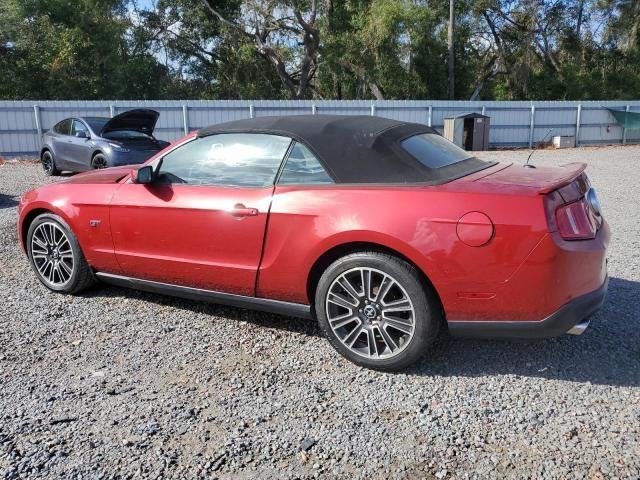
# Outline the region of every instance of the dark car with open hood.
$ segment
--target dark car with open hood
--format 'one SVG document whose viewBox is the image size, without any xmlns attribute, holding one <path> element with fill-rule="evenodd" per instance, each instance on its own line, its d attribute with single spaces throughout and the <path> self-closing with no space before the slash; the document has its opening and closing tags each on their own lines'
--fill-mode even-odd
<svg viewBox="0 0 640 480">
<path fill-rule="evenodd" d="M 110 118 L 104 117 L 73 117 L 62 120 L 43 135 L 40 157 L 46 175 L 55 175 L 62 171 L 78 172 L 87 170 L 132 164 L 141 164 L 167 146 L 168 142 L 156 139 L 153 135 L 159 112 L 148 109 L 133 109 Z"/>
</svg>

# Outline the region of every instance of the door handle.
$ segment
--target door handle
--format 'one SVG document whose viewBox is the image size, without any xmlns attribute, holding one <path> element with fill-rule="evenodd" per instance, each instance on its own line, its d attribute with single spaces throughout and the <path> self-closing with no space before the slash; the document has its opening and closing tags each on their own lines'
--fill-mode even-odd
<svg viewBox="0 0 640 480">
<path fill-rule="evenodd" d="M 237 217 L 257 216 L 259 212 L 257 208 L 249 208 L 242 204 L 236 204 L 230 212 L 232 216 Z"/>
</svg>

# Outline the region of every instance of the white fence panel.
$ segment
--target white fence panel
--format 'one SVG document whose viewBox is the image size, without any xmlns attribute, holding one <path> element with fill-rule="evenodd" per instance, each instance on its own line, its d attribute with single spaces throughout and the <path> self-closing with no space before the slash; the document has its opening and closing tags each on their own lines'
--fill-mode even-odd
<svg viewBox="0 0 640 480">
<path fill-rule="evenodd" d="M 132 101 L 0 101 L 0 154 L 4 156 L 36 156 L 40 147 L 40 132 L 45 132 L 62 119 L 70 117 L 95 116 L 107 117 L 135 108 L 151 108 L 159 111 L 160 115 L 156 129 L 157 137 L 171 141 L 189 132 L 214 124 L 233 120 L 270 115 L 330 114 L 380 116 L 388 118 L 431 125 L 441 133 L 445 117 L 471 112 L 484 113 L 492 118 L 489 143 L 491 148 L 524 147 L 550 141 L 550 136 L 579 134 L 579 145 L 627 143 L 640 143 L 640 130 L 624 130 L 605 108 L 640 112 L 640 101 L 593 101 L 589 102 L 527 101 L 502 102 L 494 101 L 368 101 L 364 100 L 272 101 L 267 100 L 243 101 L 180 100 L 170 101 Z"/>
</svg>

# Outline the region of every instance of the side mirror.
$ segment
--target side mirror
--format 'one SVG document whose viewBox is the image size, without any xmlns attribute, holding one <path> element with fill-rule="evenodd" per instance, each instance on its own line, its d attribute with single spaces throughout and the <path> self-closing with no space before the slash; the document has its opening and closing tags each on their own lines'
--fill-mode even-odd
<svg viewBox="0 0 640 480">
<path fill-rule="evenodd" d="M 152 166 L 148 165 L 136 170 L 132 170 L 131 177 L 134 183 L 141 184 L 150 184 L 153 180 L 154 174 Z"/>
<path fill-rule="evenodd" d="M 84 130 L 80 130 L 80 131 L 75 132 L 75 137 L 80 138 L 88 139 L 89 137 L 89 136 L 88 132 Z"/>
</svg>

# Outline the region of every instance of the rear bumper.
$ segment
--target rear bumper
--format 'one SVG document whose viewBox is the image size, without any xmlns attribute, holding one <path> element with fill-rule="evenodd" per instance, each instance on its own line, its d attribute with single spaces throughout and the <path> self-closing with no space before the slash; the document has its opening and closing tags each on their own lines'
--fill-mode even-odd
<svg viewBox="0 0 640 480">
<path fill-rule="evenodd" d="M 558 336 L 568 333 L 574 335 L 578 335 L 584 332 L 589 323 L 588 317 L 601 308 L 606 295 L 608 284 L 608 276 L 602 285 L 596 290 L 576 298 L 569 302 L 541 321 L 448 321 L 448 327 L 451 334 L 457 336 L 512 338 L 545 338 Z"/>
</svg>

